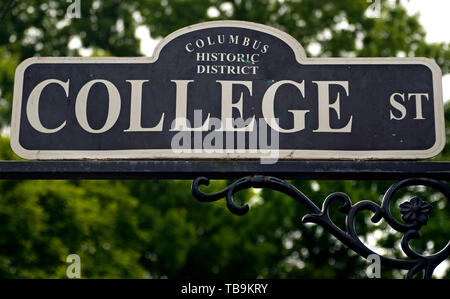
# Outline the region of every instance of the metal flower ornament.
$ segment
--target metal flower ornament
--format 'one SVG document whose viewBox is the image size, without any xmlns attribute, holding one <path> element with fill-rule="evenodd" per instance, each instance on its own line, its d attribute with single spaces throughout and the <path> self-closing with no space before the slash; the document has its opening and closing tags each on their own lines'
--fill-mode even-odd
<svg viewBox="0 0 450 299">
<path fill-rule="evenodd" d="M 429 203 L 424 202 L 419 198 L 414 196 L 409 202 L 405 202 L 400 205 L 400 211 L 402 215 L 402 219 L 407 223 L 411 224 L 416 221 L 424 225 L 427 223 L 432 207 Z"/>
<path fill-rule="evenodd" d="M 432 206 L 416 197 L 399 205 L 404 224 L 400 222 L 392 216 L 390 209 L 390 203 L 398 191 L 409 186 L 426 186 L 435 189 L 443 194 L 448 201 L 450 197 L 450 187 L 437 180 L 423 178 L 413 179 L 406 179 L 391 186 L 384 195 L 381 205 L 365 200 L 352 204 L 348 195 L 338 192 L 330 194 L 324 201 L 321 209 L 314 204 L 309 198 L 292 185 L 283 180 L 269 176 L 256 175 L 242 178 L 233 183 L 220 192 L 209 194 L 200 191 L 200 185 L 209 185 L 209 179 L 205 177 L 199 177 L 193 181 L 191 190 L 194 197 L 203 202 L 211 202 L 225 198 L 228 209 L 235 215 L 246 215 L 249 211 L 249 205 L 237 206 L 233 200 L 233 196 L 236 192 L 253 187 L 258 188 L 269 188 L 284 193 L 306 207 L 310 213 L 302 217 L 302 223 L 314 223 L 321 226 L 349 248 L 364 258 L 375 253 L 362 242 L 355 230 L 355 218 L 358 213 L 364 210 L 368 210 L 374 213 L 371 220 L 375 224 L 383 219 L 394 229 L 403 234 L 401 242 L 401 249 L 409 259 L 396 259 L 380 256 L 381 265 L 393 268 L 409 270 L 406 278 L 412 278 L 421 271 L 425 272 L 423 277 L 427 279 L 431 278 L 434 270 L 441 263 L 450 255 L 450 242 L 440 251 L 432 255 L 424 256 L 414 251 L 409 244 L 410 240 L 420 238 L 419 229 L 428 222 Z M 339 211 L 346 215 L 346 227 L 345 231 L 340 228 L 330 219 L 329 212 L 330 204 L 334 201 L 340 201 L 342 205 Z"/>
</svg>

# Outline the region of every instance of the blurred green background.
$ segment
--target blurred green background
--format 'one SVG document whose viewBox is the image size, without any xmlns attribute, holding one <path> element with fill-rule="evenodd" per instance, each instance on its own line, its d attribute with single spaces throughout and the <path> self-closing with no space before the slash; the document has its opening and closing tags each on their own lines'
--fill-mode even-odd
<svg viewBox="0 0 450 299">
<path fill-rule="evenodd" d="M 67 255 L 75 253 L 81 257 L 81 278 L 343 278 L 364 278 L 368 262 L 347 249 L 317 226 L 300 224 L 306 210 L 290 198 L 270 190 L 247 190 L 238 194 L 238 199 L 251 205 L 250 214 L 240 217 L 230 214 L 222 201 L 210 204 L 198 203 L 190 193 L 190 181 L 62 181 L 36 181 L 2 180 L 0 184 L 0 278 L 66 278 Z M 430 44 L 425 42 L 425 32 L 416 15 L 409 15 L 399 1 L 383 2 L 379 18 L 365 16 L 369 3 L 365 0 L 277 0 L 230 1 L 210 0 L 141 0 L 80 0 L 82 18 L 68 20 L 66 12 L 70 3 L 66 1 L 37 0 L 20 1 L 0 0 L 0 124 L 3 133 L 0 142 L 0 159 L 5 160 L 19 159 L 11 152 L 8 136 L 15 69 L 19 62 L 31 56 L 80 56 L 81 48 L 88 49 L 91 56 L 142 56 L 136 28 L 147 25 L 153 38 L 161 38 L 182 27 L 204 21 L 226 19 L 253 21 L 278 28 L 290 34 L 302 44 L 310 56 L 327 57 L 374 57 L 401 56 L 434 58 L 444 73 L 450 73 L 450 52 L 448 43 Z M 447 201 L 433 190 L 411 187 L 398 197 L 398 203 L 410 198 L 410 194 L 420 195 L 433 205 L 431 220 L 421 231 L 422 239 L 411 243 L 418 252 L 433 253 L 442 249 L 450 237 L 450 221 Z M 353 201 L 372 200 L 379 203 L 382 196 L 392 182 L 352 181 L 293 181 L 292 183 L 320 206 L 326 195 L 336 191 L 346 192 Z M 399 248 L 400 235 L 394 232 L 384 223 L 372 224 L 368 213 L 358 218 L 358 231 L 362 239 L 379 253 L 394 257 L 404 257 Z M 403 277 L 404 271 L 382 269 L 382 278 Z M 204 190 L 213 191 L 225 187 L 229 182 L 217 181 Z M 448 144 L 442 154 L 433 160 L 450 160 L 450 148 Z M 333 218 L 342 225 L 345 217 L 333 206 Z M 450 278 L 450 273 L 444 265 L 439 272 L 440 277 Z M 74 39 L 81 41 L 81 47 L 68 47 Z M 446 119 L 450 121 L 450 104 L 446 103 Z"/>
</svg>

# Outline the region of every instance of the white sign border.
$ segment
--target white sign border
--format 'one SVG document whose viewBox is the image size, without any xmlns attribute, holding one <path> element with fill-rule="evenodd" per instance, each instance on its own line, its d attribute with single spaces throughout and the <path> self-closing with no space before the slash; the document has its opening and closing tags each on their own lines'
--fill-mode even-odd
<svg viewBox="0 0 450 299">
<path fill-rule="evenodd" d="M 433 84 L 436 137 L 436 143 L 428 150 L 385 150 L 357 151 L 335 150 L 278 150 L 278 160 L 391 160 L 396 159 L 401 160 L 424 159 L 433 157 L 439 154 L 445 146 L 445 123 L 443 109 L 442 80 L 442 73 L 439 67 L 433 59 L 425 58 L 307 58 L 304 50 L 298 41 L 288 34 L 272 27 L 255 23 L 243 21 L 211 21 L 197 24 L 179 29 L 166 37 L 156 46 L 153 57 L 135 57 L 131 58 L 111 57 L 35 57 L 24 60 L 16 69 L 14 87 L 11 128 L 11 137 L 10 142 L 13 150 L 20 158 L 35 160 L 73 160 L 77 159 L 90 160 L 135 159 L 149 160 L 153 159 L 157 160 L 166 159 L 202 160 L 211 159 L 217 160 L 248 159 L 260 159 L 262 153 L 175 153 L 172 149 L 154 150 L 150 149 L 142 150 L 85 150 L 81 151 L 65 150 L 26 150 L 19 142 L 23 81 L 24 73 L 28 66 L 40 63 L 125 63 L 129 64 L 144 63 L 151 63 L 157 61 L 162 48 L 172 40 L 184 34 L 202 29 L 221 27 L 234 27 L 250 29 L 263 32 L 274 36 L 286 42 L 294 52 L 298 63 L 304 64 L 418 64 L 426 66 L 431 70 L 433 78 Z"/>
</svg>

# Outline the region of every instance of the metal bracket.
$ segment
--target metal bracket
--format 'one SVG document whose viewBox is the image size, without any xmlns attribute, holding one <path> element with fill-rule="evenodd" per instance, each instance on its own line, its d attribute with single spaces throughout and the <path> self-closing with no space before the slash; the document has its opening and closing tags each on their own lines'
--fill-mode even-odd
<svg viewBox="0 0 450 299">
<path fill-rule="evenodd" d="M 355 215 L 362 210 L 368 210 L 375 213 L 371 220 L 374 224 L 384 218 L 393 229 L 403 234 L 401 248 L 409 259 L 402 260 L 380 257 L 382 265 L 399 269 L 409 270 L 407 277 L 411 278 L 420 271 L 424 271 L 424 278 L 430 278 L 436 267 L 450 255 L 450 243 L 442 250 L 434 255 L 424 256 L 417 253 L 410 248 L 409 241 L 420 237 L 419 230 L 427 222 L 431 207 L 419 198 L 413 198 L 409 201 L 400 205 L 403 220 L 407 225 L 398 222 L 391 214 L 389 205 L 393 197 L 399 190 L 409 186 L 423 185 L 439 190 L 448 200 L 450 196 L 450 188 L 439 180 L 450 181 L 450 162 L 382 161 L 280 161 L 273 165 L 261 164 L 257 161 L 170 161 L 163 160 L 159 161 L 40 161 L 36 162 L 24 161 L 0 161 L 0 179 L 173 179 L 194 179 L 192 186 L 192 193 L 199 201 L 210 202 L 225 198 L 229 210 L 236 215 L 244 215 L 250 210 L 247 205 L 239 206 L 234 203 L 233 196 L 238 191 L 252 187 L 273 189 L 286 194 L 306 207 L 310 213 L 303 217 L 303 222 L 318 224 L 355 252 L 364 258 L 374 253 L 360 240 L 355 231 Z M 320 209 L 307 197 L 297 189 L 282 179 L 357 180 L 403 180 L 391 186 L 384 195 L 381 206 L 371 201 L 361 201 L 353 205 L 349 197 L 343 193 L 334 193 L 328 196 Z M 211 179 L 239 179 L 221 191 L 214 194 L 205 194 L 199 190 L 200 186 L 209 184 L 209 179 L 201 175 L 206 175 Z M 346 215 L 346 227 L 344 231 L 331 221 L 329 215 L 329 206 L 334 200 L 343 203 L 340 211 Z"/>
<path fill-rule="evenodd" d="M 364 258 L 375 253 L 362 242 L 355 231 L 355 217 L 361 210 L 368 210 L 374 213 L 371 219 L 372 223 L 376 223 L 383 219 L 395 230 L 403 234 L 401 249 L 409 259 L 396 259 L 380 256 L 381 264 L 392 268 L 408 270 L 407 278 L 412 278 L 420 271 L 424 270 L 424 279 L 430 279 L 436 267 L 450 255 L 450 242 L 440 251 L 432 255 L 424 256 L 414 251 L 409 244 L 410 240 L 420 238 L 419 229 L 426 224 L 431 210 L 431 205 L 416 197 L 399 205 L 403 220 L 406 224 L 401 223 L 392 216 L 390 209 L 390 203 L 393 197 L 399 190 L 409 186 L 416 186 L 423 185 L 437 190 L 450 200 L 450 188 L 445 184 L 434 179 L 418 178 L 405 179 L 391 186 L 384 195 L 381 206 L 371 201 L 365 200 L 352 204 L 348 195 L 338 192 L 330 194 L 324 201 L 320 210 L 311 200 L 291 184 L 278 178 L 269 176 L 257 175 L 253 176 L 247 176 L 237 180 L 220 192 L 209 194 L 200 191 L 200 185 L 209 185 L 209 179 L 205 177 L 198 177 L 192 182 L 191 192 L 196 199 L 202 202 L 212 202 L 225 198 L 227 207 L 231 213 L 241 216 L 250 212 L 247 204 L 240 206 L 236 205 L 233 199 L 233 195 L 242 190 L 250 188 L 269 188 L 286 194 L 307 208 L 310 213 L 301 218 L 303 223 L 314 223 L 321 226 L 349 248 Z M 329 217 L 329 206 L 334 201 L 340 201 L 342 205 L 339 210 L 346 215 L 346 230 L 344 231 L 335 224 Z"/>
</svg>

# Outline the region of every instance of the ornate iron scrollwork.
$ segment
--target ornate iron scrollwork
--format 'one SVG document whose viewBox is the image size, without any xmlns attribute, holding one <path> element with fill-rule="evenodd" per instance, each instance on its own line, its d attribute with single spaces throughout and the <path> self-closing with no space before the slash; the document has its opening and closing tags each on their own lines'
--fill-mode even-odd
<svg viewBox="0 0 450 299">
<path fill-rule="evenodd" d="M 371 220 L 374 224 L 383 219 L 394 229 L 403 234 L 400 246 L 409 259 L 396 259 L 380 256 L 381 264 L 392 268 L 408 270 L 407 278 L 411 278 L 420 271 L 424 271 L 424 278 L 430 279 L 436 267 L 450 255 L 450 242 L 440 251 L 432 255 L 424 256 L 414 251 L 409 244 L 411 240 L 420 238 L 419 229 L 426 224 L 431 210 L 431 205 L 416 197 L 399 205 L 403 220 L 406 224 L 401 223 L 392 216 L 390 209 L 390 203 L 396 193 L 406 187 L 423 185 L 440 191 L 449 201 L 450 197 L 450 188 L 444 183 L 431 179 L 420 178 L 403 180 L 391 186 L 384 195 L 381 206 L 371 201 L 365 200 L 352 204 L 348 195 L 338 192 L 329 195 L 323 203 L 322 209 L 318 208 L 309 198 L 292 185 L 283 180 L 274 177 L 257 175 L 244 177 L 236 181 L 219 192 L 210 194 L 200 191 L 200 185 L 209 185 L 209 179 L 205 177 L 199 177 L 194 180 L 191 189 L 193 196 L 201 202 L 211 202 L 225 198 L 228 209 L 235 215 L 244 215 L 250 211 L 247 204 L 240 206 L 234 202 L 233 195 L 242 190 L 253 187 L 258 188 L 269 188 L 286 194 L 305 206 L 310 213 L 301 218 L 303 223 L 314 223 L 322 227 L 355 252 L 364 258 L 375 253 L 362 242 L 355 231 L 355 217 L 360 211 L 368 210 L 374 213 Z M 346 215 L 346 231 L 340 228 L 329 218 L 329 210 L 330 204 L 335 201 L 340 201 L 342 205 L 339 210 Z"/>
</svg>

